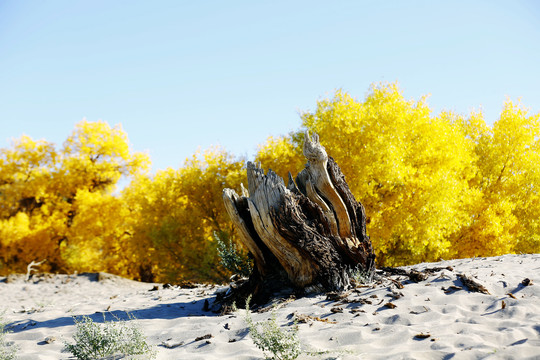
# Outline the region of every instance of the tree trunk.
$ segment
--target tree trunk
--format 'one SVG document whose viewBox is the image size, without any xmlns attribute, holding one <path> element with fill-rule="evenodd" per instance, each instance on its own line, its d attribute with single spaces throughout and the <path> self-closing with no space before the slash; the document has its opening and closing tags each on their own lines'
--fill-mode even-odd
<svg viewBox="0 0 540 360">
<path fill-rule="evenodd" d="M 223 195 L 226 208 L 239 233 L 239 239 L 253 256 L 255 268 L 249 279 L 238 292 L 244 294 L 253 293 L 254 301 L 267 299 L 272 293 L 288 286 L 298 290 L 309 289 L 328 291 L 339 291 L 349 286 L 351 273 L 361 271 L 368 277 L 373 274 L 375 257 L 370 240 L 366 233 L 366 217 L 362 204 L 356 201 L 350 190 L 340 169 L 334 160 L 327 155 L 316 134 L 311 138 L 306 131 L 303 152 L 308 161 L 305 169 L 300 172 L 294 181 L 290 173 L 287 187 L 282 179 L 271 170 L 265 175 L 263 170 L 251 162 L 247 164 L 248 191 L 243 188 L 241 196 L 231 189 L 225 189 Z"/>
</svg>

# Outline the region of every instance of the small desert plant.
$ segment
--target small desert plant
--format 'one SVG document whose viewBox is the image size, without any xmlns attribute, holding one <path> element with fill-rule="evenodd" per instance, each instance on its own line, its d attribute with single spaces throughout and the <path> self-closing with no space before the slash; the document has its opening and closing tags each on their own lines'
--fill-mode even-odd
<svg viewBox="0 0 540 360">
<path fill-rule="evenodd" d="M 7 343 L 5 337 L 8 332 L 8 330 L 6 330 L 6 325 L 1 315 L 3 314 L 0 314 L 0 360 L 12 360 L 16 359 L 16 354 L 17 348 L 14 346 Z"/>
<path fill-rule="evenodd" d="M 151 358 L 155 357 L 155 352 L 146 342 L 146 338 L 138 327 L 116 317 L 116 321 L 105 321 L 105 315 L 103 324 L 95 323 L 89 316 L 83 316 L 78 319 L 74 317 L 76 328 L 76 332 L 74 336 L 75 343 L 73 344 L 66 342 L 64 350 L 70 353 L 80 360 L 88 360 L 95 359 L 107 356 L 121 356 L 140 355 L 144 354 Z M 130 320 L 136 320 L 133 316 L 128 314 Z"/>
<path fill-rule="evenodd" d="M 228 270 L 235 274 L 238 274 L 247 277 L 250 275 L 253 267 L 252 261 L 246 254 L 241 252 L 225 232 L 214 232 L 214 237 L 218 245 L 217 249 L 221 264 Z"/>
<path fill-rule="evenodd" d="M 298 328 L 296 323 L 290 329 L 282 329 L 277 323 L 277 316 L 276 311 L 273 311 L 270 319 L 261 322 L 253 323 L 249 309 L 249 303 L 252 297 L 248 297 L 246 301 L 246 307 L 245 320 L 248 325 L 249 332 L 256 346 L 263 351 L 266 359 L 277 360 L 292 360 L 297 358 L 301 353 L 301 348 L 298 333 Z M 269 352 L 273 355 L 268 356 Z"/>
<path fill-rule="evenodd" d="M 369 284 L 373 282 L 374 275 L 374 271 L 367 271 L 360 267 L 355 269 L 354 269 L 351 274 L 351 278 L 355 280 L 358 284 L 362 284 L 364 285 Z"/>
</svg>

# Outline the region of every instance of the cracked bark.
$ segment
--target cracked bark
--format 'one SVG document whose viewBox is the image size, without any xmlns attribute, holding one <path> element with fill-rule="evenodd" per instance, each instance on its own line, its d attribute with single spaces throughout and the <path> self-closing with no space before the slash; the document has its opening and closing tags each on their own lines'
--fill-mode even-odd
<svg viewBox="0 0 540 360">
<path fill-rule="evenodd" d="M 340 291 L 350 286 L 350 276 L 355 271 L 361 271 L 369 275 L 373 273 L 375 255 L 369 238 L 366 233 L 366 218 L 363 206 L 353 196 L 338 165 L 326 152 L 315 133 L 311 138 L 307 132 L 303 152 L 308 161 L 305 169 L 300 172 L 294 181 L 290 173 L 287 186 L 271 169 L 266 173 L 255 164 L 248 162 L 247 167 L 248 190 L 242 188 L 241 196 L 231 189 L 225 189 L 223 195 L 227 211 L 238 230 L 239 239 L 253 256 L 255 267 L 250 277 L 236 292 L 246 295 L 252 293 L 255 302 L 265 301 L 272 293 L 287 287 L 302 291 L 309 289 L 324 291 Z"/>
</svg>

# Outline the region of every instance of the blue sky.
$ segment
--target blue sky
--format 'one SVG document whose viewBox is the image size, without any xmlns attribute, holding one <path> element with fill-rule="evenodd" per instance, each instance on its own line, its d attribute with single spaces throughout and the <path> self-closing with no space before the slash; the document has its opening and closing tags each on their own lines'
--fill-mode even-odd
<svg viewBox="0 0 540 360">
<path fill-rule="evenodd" d="M 62 144 L 79 120 L 103 120 L 112 125 L 120 124 L 127 133 L 134 150 L 149 152 L 154 171 L 170 167 L 177 168 L 199 148 L 220 145 L 235 155 L 252 158 L 257 148 L 268 136 L 284 134 L 300 128 L 300 112 L 314 109 L 318 100 L 341 88 L 360 100 L 364 99 L 372 83 L 397 81 L 407 98 L 414 99 L 430 94 L 428 103 L 437 115 L 442 109 L 467 114 L 473 109 L 482 109 L 489 124 L 496 120 L 506 98 L 520 100 L 535 113 L 540 112 L 540 1 L 158 1 L 22 1 L 0 0 L 0 147 L 8 147 L 11 140 L 24 134 Z"/>
</svg>

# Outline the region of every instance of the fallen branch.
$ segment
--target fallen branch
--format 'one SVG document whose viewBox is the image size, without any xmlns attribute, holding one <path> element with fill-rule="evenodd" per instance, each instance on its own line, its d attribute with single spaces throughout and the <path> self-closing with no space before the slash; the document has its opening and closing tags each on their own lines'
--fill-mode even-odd
<svg viewBox="0 0 540 360">
<path fill-rule="evenodd" d="M 27 271 L 25 281 L 29 281 L 32 275 L 31 273 L 32 271 L 36 271 L 38 266 L 39 266 L 45 262 L 46 262 L 46 259 L 43 260 L 39 262 L 32 261 L 27 267 Z"/>
<path fill-rule="evenodd" d="M 446 267 L 439 267 L 427 268 L 423 270 L 419 271 L 414 269 L 408 271 L 404 269 L 388 267 L 383 267 L 379 269 L 389 274 L 396 275 L 407 276 L 411 281 L 416 282 L 420 282 L 426 280 L 428 276 L 433 274 L 444 270 L 453 271 L 453 269 L 450 265 Z"/>
<path fill-rule="evenodd" d="M 469 291 L 474 292 L 480 292 L 486 294 L 490 294 L 489 292 L 484 286 L 463 274 L 458 274 L 457 276 L 467 288 Z"/>
<path fill-rule="evenodd" d="M 309 323 L 313 321 L 325 322 L 328 323 L 332 324 L 336 324 L 337 322 L 329 320 L 330 319 L 324 319 L 317 316 L 313 316 L 300 313 L 296 312 L 293 314 L 295 319 L 298 323 Z"/>
<path fill-rule="evenodd" d="M 415 282 L 419 282 L 423 281 L 427 279 L 428 275 L 416 270 L 412 270 L 408 271 L 403 269 L 387 267 L 383 267 L 379 270 L 382 270 L 392 275 L 398 275 L 407 276 L 411 281 Z"/>
</svg>

